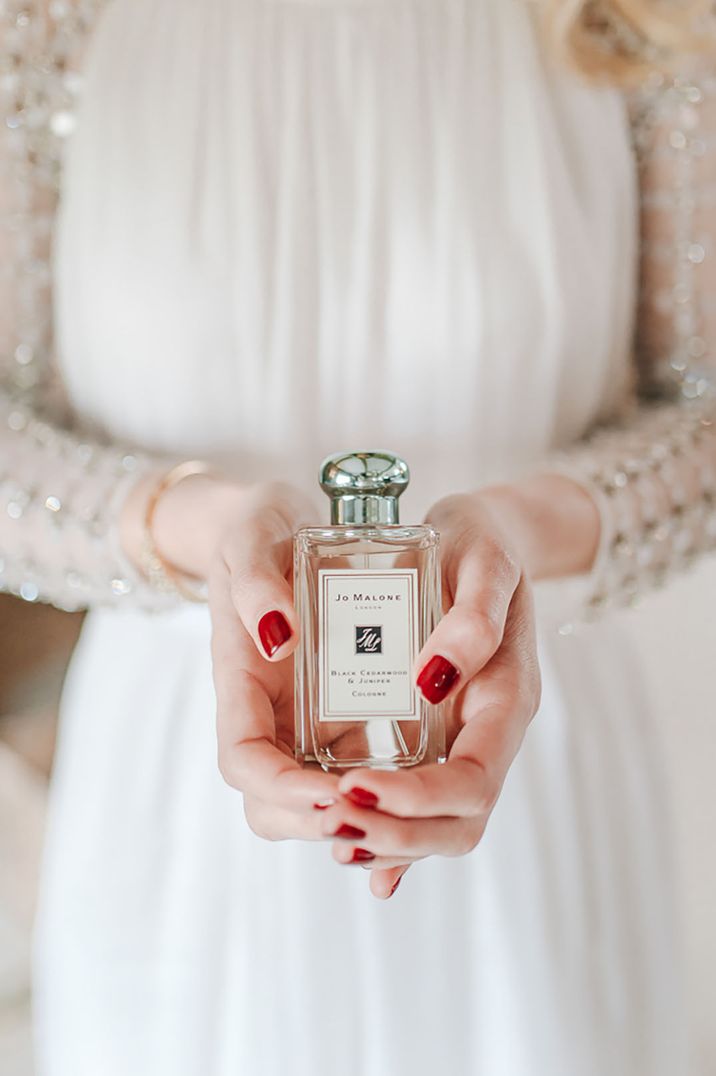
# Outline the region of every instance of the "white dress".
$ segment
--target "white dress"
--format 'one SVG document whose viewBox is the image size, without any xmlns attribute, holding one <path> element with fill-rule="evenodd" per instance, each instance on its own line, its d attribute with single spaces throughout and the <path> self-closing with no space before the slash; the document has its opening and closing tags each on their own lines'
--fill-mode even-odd
<svg viewBox="0 0 716 1076">
<path fill-rule="evenodd" d="M 636 272 L 637 186 L 621 96 L 557 72 L 541 46 L 532 9 L 517 0 L 117 0 L 104 11 L 90 44 L 83 101 L 66 164 L 55 259 L 57 354 L 74 409 L 114 435 L 169 454 L 214 458 L 246 480 L 281 477 L 306 487 L 327 519 L 314 476 L 323 455 L 343 448 L 386 446 L 406 456 L 414 473 L 401 518 L 416 522 L 436 496 L 503 477 L 584 431 L 597 415 L 609 413 L 629 382 Z M 36 1026 L 39 1076 L 570 1076 L 676 1076 L 686 1072 L 672 923 L 661 767 L 638 669 L 615 619 L 569 639 L 557 636 L 549 600 L 539 599 L 543 700 L 480 847 L 469 857 L 419 862 L 387 904 L 370 896 L 365 871 L 336 865 L 327 845 L 263 842 L 248 830 L 239 795 L 224 784 L 217 770 L 207 608 L 188 606 L 152 615 L 136 608 L 90 611 L 65 683 L 36 941 Z"/>
</svg>

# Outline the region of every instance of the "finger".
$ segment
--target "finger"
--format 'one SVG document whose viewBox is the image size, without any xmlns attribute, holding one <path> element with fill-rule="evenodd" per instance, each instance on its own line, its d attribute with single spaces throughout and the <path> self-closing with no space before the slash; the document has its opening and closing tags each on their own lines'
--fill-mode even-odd
<svg viewBox="0 0 716 1076">
<path fill-rule="evenodd" d="M 353 781 L 376 796 L 380 811 L 401 818 L 474 818 L 490 814 L 499 795 L 506 773 L 521 743 L 527 721 L 508 701 L 485 707 L 461 728 L 445 764 L 432 764 L 402 771 L 355 770 L 340 777 L 338 788 L 342 796 L 351 793 Z"/>
<path fill-rule="evenodd" d="M 315 841 L 324 841 L 325 837 L 321 829 L 320 820 L 316 811 L 295 811 L 277 807 L 247 795 L 244 799 L 244 808 L 247 821 L 253 833 L 264 839 L 274 841 L 293 839 Z"/>
<path fill-rule="evenodd" d="M 511 600 L 520 578 L 519 568 L 499 544 L 477 536 L 471 532 L 462 537 L 453 554 L 455 567 L 446 566 L 448 574 L 454 574 L 454 604 L 439 623 L 419 655 L 416 663 L 418 687 L 429 702 L 437 704 L 464 685 L 484 667 L 500 646 Z"/>
<path fill-rule="evenodd" d="M 482 763 L 475 758 L 450 758 L 446 763 L 422 765 L 399 771 L 383 771 L 368 769 L 356 769 L 339 777 L 338 790 L 343 795 L 349 795 L 356 785 L 377 797 L 377 806 L 382 811 L 400 818 L 469 817 L 481 813 L 484 801 L 490 800 L 486 787 L 487 775 Z"/>
<path fill-rule="evenodd" d="M 541 679 L 538 659 L 532 597 L 529 587 L 523 579 L 515 592 L 502 645 L 487 667 L 468 684 L 456 701 L 455 709 L 457 721 L 464 727 L 454 741 L 449 756 L 454 759 L 475 750 L 475 743 L 469 742 L 478 732 L 482 745 L 481 756 L 485 761 L 504 755 L 513 756 L 520 744 L 526 728 L 540 705 Z"/>
<path fill-rule="evenodd" d="M 375 810 L 360 810 L 341 800 L 333 807 L 326 810 L 322 819 L 323 832 L 327 838 L 334 837 L 333 853 L 338 862 L 350 862 L 350 854 L 355 847 L 363 848 L 380 857 L 396 860 L 421 858 L 431 855 L 460 856 L 473 850 L 481 837 L 487 817 L 434 817 L 423 819 L 401 818 Z"/>
<path fill-rule="evenodd" d="M 252 645 L 231 604 L 228 592 L 220 580 L 212 580 L 209 595 L 212 617 L 211 649 L 213 678 L 217 703 L 216 720 L 220 771 L 227 783 L 241 791 L 292 810 L 312 810 L 314 802 L 334 796 L 338 778 L 317 768 L 300 767 L 288 750 L 277 745 L 274 705 L 279 702 L 280 688 L 275 684 L 271 695 L 266 680 L 261 680 L 249 669 Z"/>
<path fill-rule="evenodd" d="M 314 767 L 302 767 L 288 754 L 273 742 L 273 710 L 269 697 L 254 676 L 244 670 L 238 670 L 232 679 L 231 688 L 217 708 L 217 726 L 220 771 L 228 784 L 252 796 L 291 810 L 313 810 L 314 804 L 335 797 L 339 778 Z"/>
<path fill-rule="evenodd" d="M 294 650 L 298 640 L 298 620 L 294 605 L 292 586 L 287 579 L 292 565 L 292 536 L 286 523 L 277 518 L 271 518 L 258 524 L 254 521 L 238 530 L 223 549 L 223 556 L 229 572 L 229 589 L 234 608 L 262 657 L 272 661 L 282 660 Z"/>
<path fill-rule="evenodd" d="M 341 776 L 338 787 L 341 795 L 358 800 L 372 794 L 378 810 L 401 817 L 476 816 L 489 814 L 499 794 L 508 769 L 522 741 L 527 727 L 539 704 L 540 686 L 531 593 L 523 579 L 514 593 L 512 609 L 501 648 L 485 670 L 470 683 L 459 698 L 460 712 L 466 719 L 452 746 L 447 763 L 426 765 L 400 771 L 382 771 L 365 768 L 353 770 Z"/>
<path fill-rule="evenodd" d="M 338 864 L 350 867 L 360 866 L 370 869 L 389 870 L 393 870 L 397 868 L 407 868 L 414 862 L 412 859 L 404 857 L 380 857 L 366 851 L 366 856 L 361 855 L 357 860 L 353 861 L 348 853 L 344 860 L 339 859 L 337 855 L 332 856 Z M 362 852 L 365 850 L 361 849 L 358 851 Z"/>
<path fill-rule="evenodd" d="M 385 869 L 380 868 L 371 870 L 370 875 L 369 887 L 374 896 L 384 900 L 391 898 L 395 893 L 403 878 L 409 869 L 409 865 Z"/>
</svg>

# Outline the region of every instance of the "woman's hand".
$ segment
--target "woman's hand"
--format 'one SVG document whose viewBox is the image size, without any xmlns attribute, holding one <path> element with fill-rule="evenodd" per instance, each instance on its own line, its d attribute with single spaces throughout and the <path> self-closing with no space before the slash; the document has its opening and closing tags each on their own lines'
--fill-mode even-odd
<svg viewBox="0 0 716 1076">
<path fill-rule="evenodd" d="M 213 676 L 216 691 L 219 766 L 226 783 L 243 792 L 246 818 L 255 834 L 272 840 L 290 838 L 324 840 L 316 805 L 336 797 L 338 778 L 314 766 L 301 767 L 294 758 L 294 662 L 288 659 L 298 641 L 298 628 L 291 582 L 293 559 L 292 537 L 296 529 L 315 518 L 310 507 L 296 491 L 282 484 L 257 487 L 244 494 L 238 510 L 233 514 L 214 555 L 208 576 L 212 631 Z"/>
<path fill-rule="evenodd" d="M 317 517 L 311 505 L 291 486 L 272 484 L 243 488 L 198 475 L 184 480 L 161 499 L 155 517 L 155 536 L 161 553 L 183 571 L 209 580 L 214 680 L 216 689 L 220 769 L 228 783 L 244 792 L 246 815 L 254 832 L 270 839 L 294 838 L 331 840 L 337 862 L 371 864 L 371 889 L 376 896 L 389 897 L 412 861 L 432 854 L 459 855 L 470 851 L 479 842 L 506 775 L 539 702 L 540 684 L 529 579 L 587 571 L 598 543 L 598 512 L 585 491 L 567 478 L 546 475 L 523 487 L 504 487 L 442 499 L 427 516 L 441 533 L 445 614 L 418 658 L 415 672 L 422 691 L 431 701 L 448 700 L 449 762 L 396 772 L 357 769 L 336 777 L 316 767 L 301 767 L 294 761 L 293 663 L 286 660 L 296 646 L 298 629 L 290 582 L 293 532 Z M 127 505 L 123 541 L 131 556 L 139 538 L 143 499 L 152 482 Z"/>
<path fill-rule="evenodd" d="M 342 798 L 323 812 L 323 832 L 327 837 L 348 826 L 364 836 L 334 840 L 333 857 L 340 863 L 352 863 L 357 848 L 360 861 L 371 864 L 371 889 L 376 896 L 389 897 L 412 861 L 434 854 L 453 856 L 470 852 L 480 841 L 509 769 L 540 700 L 540 682 L 531 591 L 522 546 L 512 534 L 500 496 L 485 494 L 446 497 L 433 508 L 427 518 L 441 533 L 444 603 L 448 610 L 420 653 L 415 671 L 420 689 L 431 703 L 451 699 L 448 723 L 449 761 L 400 771 L 354 770 L 341 776 L 338 786 Z"/>
<path fill-rule="evenodd" d="M 292 536 L 298 527 L 315 521 L 316 513 L 308 499 L 290 485 L 275 483 L 244 487 L 203 475 L 188 477 L 161 497 L 155 516 L 154 534 L 160 554 L 182 571 L 208 580 L 213 674 L 216 695 L 219 769 L 227 783 L 244 793 L 244 808 L 249 825 L 257 835 L 273 840 L 289 838 L 324 840 L 319 812 L 313 806 L 335 797 L 338 779 L 316 767 L 301 767 L 294 758 L 293 662 L 289 658 L 298 640 L 298 627 L 292 593 Z M 141 503 L 153 484 L 148 481 L 145 489 L 137 488 L 134 504 L 127 504 L 126 547 L 131 551 L 132 520 L 142 517 Z"/>
</svg>

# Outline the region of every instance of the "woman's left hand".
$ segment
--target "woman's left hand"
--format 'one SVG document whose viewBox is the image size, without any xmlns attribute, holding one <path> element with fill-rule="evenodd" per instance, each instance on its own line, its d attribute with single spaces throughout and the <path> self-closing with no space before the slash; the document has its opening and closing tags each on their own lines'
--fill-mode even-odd
<svg viewBox="0 0 716 1076">
<path fill-rule="evenodd" d="M 329 839 L 343 827 L 347 836 L 333 840 L 333 856 L 341 864 L 360 862 L 371 868 L 370 888 L 376 897 L 389 897 L 412 862 L 433 854 L 456 856 L 468 853 L 478 845 L 529 723 L 539 705 L 541 685 L 537 655 L 532 596 L 523 551 L 511 525 L 515 518 L 503 494 L 484 493 L 450 496 L 438 502 L 426 517 L 441 533 L 444 607 L 447 611 L 419 655 L 415 672 L 420 690 L 432 703 L 447 699 L 448 760 L 443 764 L 427 764 L 398 772 L 359 768 L 344 774 L 339 782 L 340 800 L 323 813 L 323 832 Z"/>
</svg>

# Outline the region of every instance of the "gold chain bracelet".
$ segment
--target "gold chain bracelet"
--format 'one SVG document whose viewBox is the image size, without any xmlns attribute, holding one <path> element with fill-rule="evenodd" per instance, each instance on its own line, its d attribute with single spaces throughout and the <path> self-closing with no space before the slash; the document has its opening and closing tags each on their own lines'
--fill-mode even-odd
<svg viewBox="0 0 716 1076">
<path fill-rule="evenodd" d="M 144 517 L 143 539 L 140 554 L 140 564 L 150 584 L 155 588 L 166 593 L 177 593 L 191 602 L 207 602 L 207 583 L 192 585 L 188 582 L 193 578 L 182 572 L 164 558 L 158 551 L 153 533 L 154 516 L 161 497 L 187 477 L 200 474 L 215 474 L 215 470 L 208 462 L 201 460 L 188 460 L 174 465 L 160 478 L 147 500 Z"/>
</svg>

